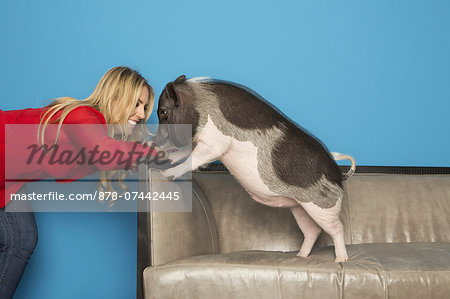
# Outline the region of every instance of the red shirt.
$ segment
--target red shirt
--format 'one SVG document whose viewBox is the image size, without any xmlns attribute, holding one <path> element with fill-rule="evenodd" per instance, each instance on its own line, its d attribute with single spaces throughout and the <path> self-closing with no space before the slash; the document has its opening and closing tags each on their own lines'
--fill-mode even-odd
<svg viewBox="0 0 450 299">
<path fill-rule="evenodd" d="M 92 107 L 84 106 L 79 106 L 69 113 L 64 120 L 57 144 L 57 150 L 44 154 L 37 145 L 37 134 L 39 122 L 48 108 L 31 108 L 20 110 L 4 111 L 0 110 L 0 207 L 4 207 L 10 201 L 11 195 L 16 193 L 26 181 L 37 181 L 51 177 L 55 178 L 57 182 L 68 182 L 76 180 L 101 170 L 110 170 L 128 168 L 140 157 L 144 155 L 155 155 L 155 151 L 148 146 L 134 142 L 120 141 L 110 137 L 107 133 L 107 127 L 104 115 Z M 58 124 L 49 124 L 45 132 L 45 142 L 49 147 L 54 144 Z M 63 111 L 59 111 L 53 118 L 54 121 Z M 93 151 L 97 152 L 93 156 Z M 103 155 L 103 160 L 99 158 Z"/>
</svg>

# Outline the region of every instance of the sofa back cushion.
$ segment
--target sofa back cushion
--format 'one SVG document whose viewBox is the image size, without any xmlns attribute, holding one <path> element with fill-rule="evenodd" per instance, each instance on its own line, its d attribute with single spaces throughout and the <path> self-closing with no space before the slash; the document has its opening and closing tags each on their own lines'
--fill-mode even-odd
<svg viewBox="0 0 450 299">
<path fill-rule="evenodd" d="M 429 242 L 450 242 L 450 175 L 368 175 L 357 174 L 347 181 L 349 213 L 349 219 L 351 234 L 351 243 L 356 244 L 362 243 Z"/>
<path fill-rule="evenodd" d="M 356 174 L 344 183 L 345 196 L 343 200 L 341 218 L 345 231 L 345 240 L 346 244 L 397 242 L 450 242 L 450 175 L 392 175 Z M 253 201 L 243 188 L 238 184 L 228 172 L 195 172 L 192 179 L 200 188 L 210 203 L 217 227 L 220 252 L 248 250 L 294 251 L 299 249 L 303 240 L 302 234 L 289 210 L 268 207 Z M 334 245 L 327 233 L 322 233 L 314 247 L 320 247 Z"/>
</svg>

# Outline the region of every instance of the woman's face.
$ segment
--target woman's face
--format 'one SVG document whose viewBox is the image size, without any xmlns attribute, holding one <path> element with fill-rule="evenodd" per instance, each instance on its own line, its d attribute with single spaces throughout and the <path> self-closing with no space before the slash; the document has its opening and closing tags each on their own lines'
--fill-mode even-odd
<svg viewBox="0 0 450 299">
<path fill-rule="evenodd" d="M 132 114 L 128 120 L 128 126 L 129 130 L 128 134 L 131 134 L 137 124 L 141 119 L 145 119 L 148 102 L 149 96 L 149 91 L 147 87 L 143 86 L 141 93 L 136 104 L 136 106 Z"/>
</svg>

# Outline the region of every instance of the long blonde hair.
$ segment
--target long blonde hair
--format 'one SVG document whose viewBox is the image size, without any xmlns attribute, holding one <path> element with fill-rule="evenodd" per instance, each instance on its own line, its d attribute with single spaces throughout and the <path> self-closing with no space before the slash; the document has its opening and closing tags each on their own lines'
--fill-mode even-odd
<svg viewBox="0 0 450 299">
<path fill-rule="evenodd" d="M 102 77 L 94 90 L 90 96 L 83 100 L 79 100 L 69 97 L 64 97 L 58 98 L 45 107 L 49 109 L 44 114 L 39 124 L 37 138 L 39 144 L 44 145 L 44 136 L 46 127 L 50 123 L 58 123 L 58 127 L 55 142 L 57 144 L 60 134 L 61 126 L 64 120 L 69 113 L 76 108 L 82 106 L 88 106 L 94 108 L 104 115 L 107 124 L 114 124 L 114 126 L 108 126 L 108 135 L 115 138 L 120 132 L 122 140 L 133 141 L 140 141 L 145 140 L 149 133 L 144 126 L 137 126 L 132 135 L 125 135 L 126 129 L 127 121 L 134 111 L 143 87 L 147 87 L 149 92 L 148 107 L 145 113 L 145 118 L 140 121 L 139 124 L 145 124 L 150 116 L 154 105 L 154 93 L 152 88 L 143 76 L 131 68 L 124 66 L 119 66 L 108 70 Z M 113 190 L 111 182 L 116 181 L 123 190 L 129 190 L 123 182 L 129 171 L 119 170 L 111 171 L 99 171 L 98 191 Z M 62 111 L 61 115 L 55 120 L 51 121 L 58 111 Z"/>
</svg>

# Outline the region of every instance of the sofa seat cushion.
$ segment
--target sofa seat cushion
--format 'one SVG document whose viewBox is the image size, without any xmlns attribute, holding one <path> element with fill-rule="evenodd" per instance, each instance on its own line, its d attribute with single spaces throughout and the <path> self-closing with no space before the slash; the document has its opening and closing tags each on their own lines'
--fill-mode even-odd
<svg viewBox="0 0 450 299">
<path fill-rule="evenodd" d="M 347 245 L 349 261 L 344 263 L 334 263 L 334 247 L 315 248 L 308 258 L 297 257 L 295 252 L 244 251 L 222 254 L 197 256 L 154 267 L 148 267 L 144 272 L 144 283 L 146 298 L 304 298 L 450 298 L 450 243 L 380 243 Z"/>
</svg>

